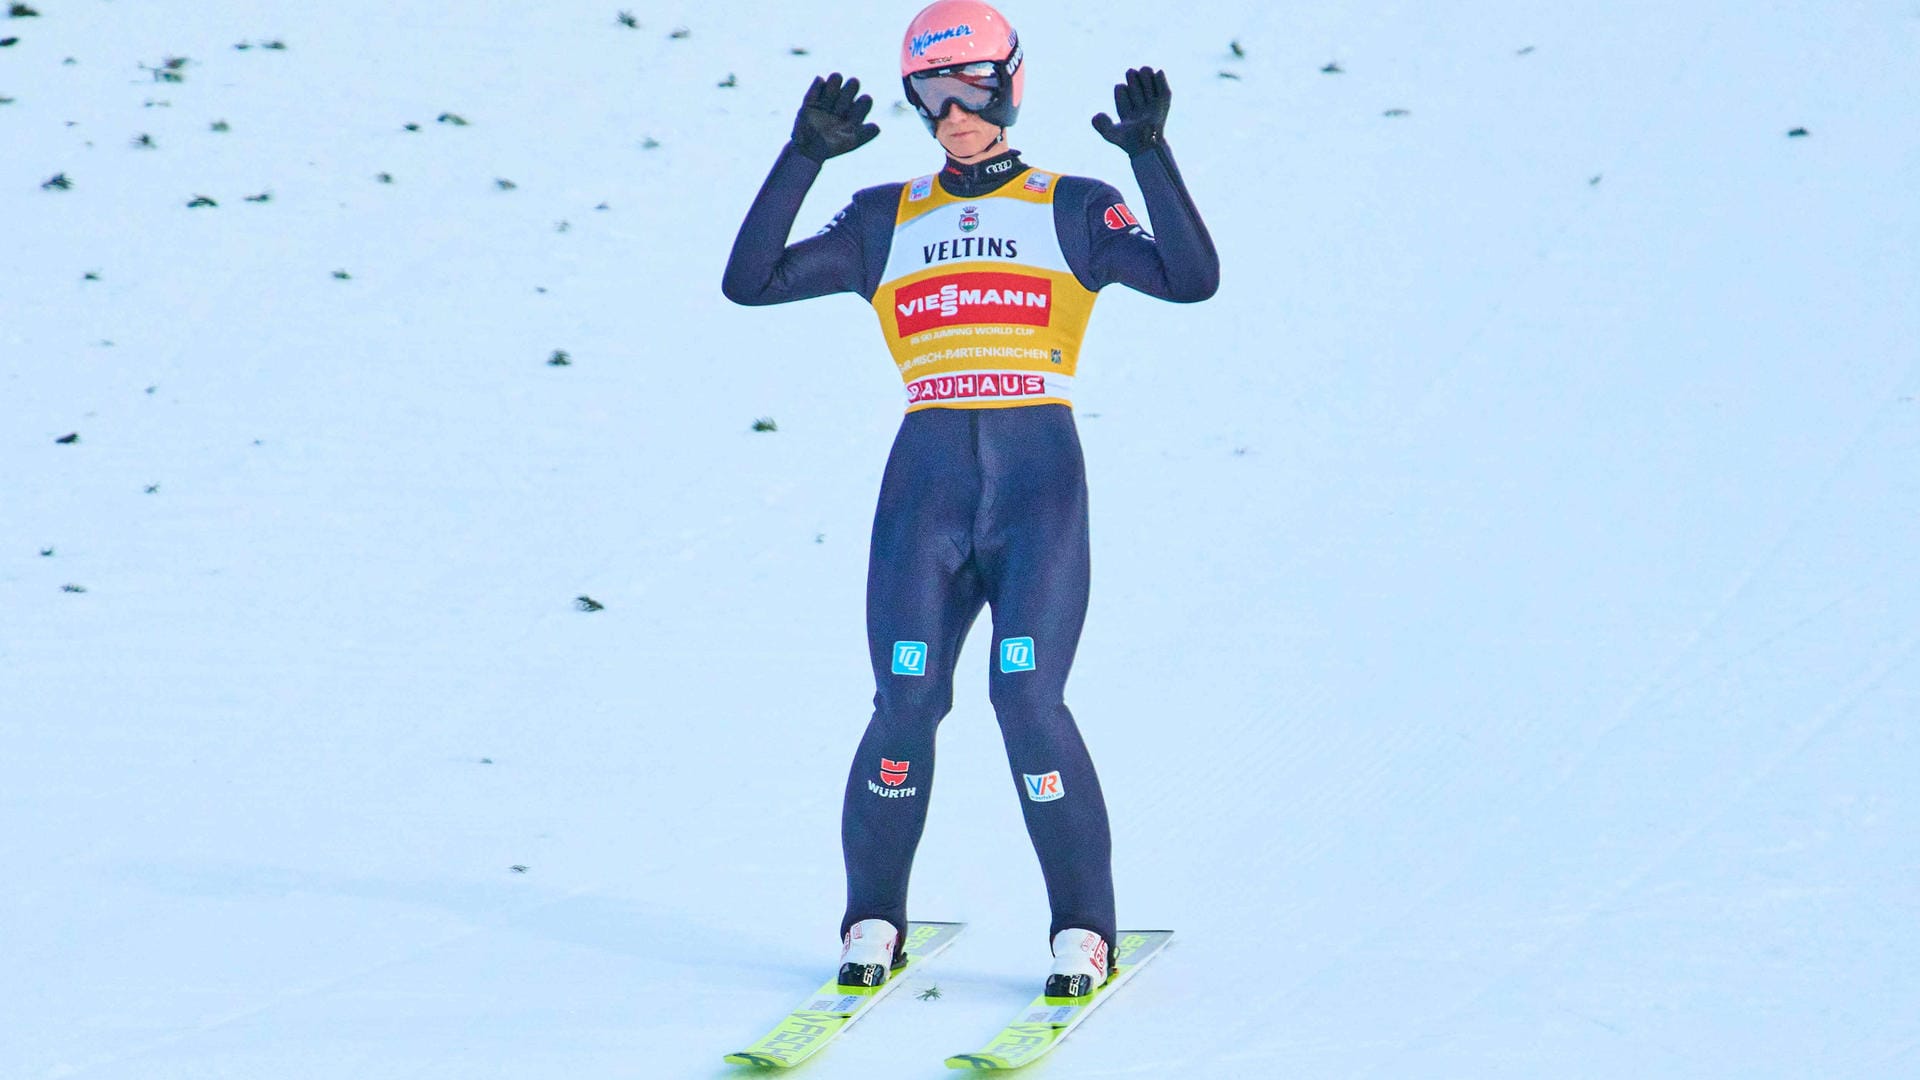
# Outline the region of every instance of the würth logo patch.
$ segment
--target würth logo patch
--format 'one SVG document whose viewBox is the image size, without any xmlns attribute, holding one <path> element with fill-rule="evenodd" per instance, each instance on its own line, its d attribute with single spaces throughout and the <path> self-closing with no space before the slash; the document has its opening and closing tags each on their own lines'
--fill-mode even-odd
<svg viewBox="0 0 1920 1080">
<path fill-rule="evenodd" d="M 942 327 L 956 325 L 1001 324 L 1050 326 L 1052 280 L 1030 275 L 993 272 L 971 272 L 933 278 L 898 289 L 895 294 L 897 333 L 903 337 Z"/>
<path fill-rule="evenodd" d="M 1107 227 L 1111 230 L 1117 231 L 1139 226 L 1137 219 L 1124 203 L 1115 203 L 1105 211 L 1104 220 Z"/>
<path fill-rule="evenodd" d="M 880 760 L 880 784 L 868 779 L 867 786 L 872 794 L 885 798 L 908 798 L 917 796 L 917 787 L 905 786 L 910 770 L 910 761 L 897 761 L 883 757 Z"/>
</svg>

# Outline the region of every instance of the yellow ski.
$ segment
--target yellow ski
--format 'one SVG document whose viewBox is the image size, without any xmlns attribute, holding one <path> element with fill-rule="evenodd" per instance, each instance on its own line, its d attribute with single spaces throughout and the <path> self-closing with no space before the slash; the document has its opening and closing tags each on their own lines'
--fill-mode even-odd
<svg viewBox="0 0 1920 1080">
<path fill-rule="evenodd" d="M 1172 931 L 1121 931 L 1115 950 L 1113 975 L 1108 981 L 1085 998 L 1037 997 L 984 1050 L 954 1055 L 946 1059 L 947 1066 L 954 1069 L 1007 1070 L 1025 1067 L 1048 1053 L 1148 960 L 1158 953 L 1172 936 Z"/>
<path fill-rule="evenodd" d="M 764 1037 L 747 1048 L 724 1056 L 729 1063 L 767 1068 L 790 1068 L 810 1058 L 901 983 L 907 974 L 946 949 L 966 925 L 958 922 L 910 922 L 905 945 L 906 962 L 877 987 L 846 987 L 831 979 Z"/>
</svg>

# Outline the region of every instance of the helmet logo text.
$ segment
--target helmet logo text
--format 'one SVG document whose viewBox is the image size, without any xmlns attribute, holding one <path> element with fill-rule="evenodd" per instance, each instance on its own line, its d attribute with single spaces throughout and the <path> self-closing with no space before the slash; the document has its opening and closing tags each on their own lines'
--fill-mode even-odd
<svg viewBox="0 0 1920 1080">
<path fill-rule="evenodd" d="M 963 24 L 938 31 L 927 31 L 914 35 L 910 42 L 910 54 L 916 57 L 924 56 L 928 49 L 939 43 L 960 37 L 971 37 L 974 32 L 969 24 Z"/>
</svg>

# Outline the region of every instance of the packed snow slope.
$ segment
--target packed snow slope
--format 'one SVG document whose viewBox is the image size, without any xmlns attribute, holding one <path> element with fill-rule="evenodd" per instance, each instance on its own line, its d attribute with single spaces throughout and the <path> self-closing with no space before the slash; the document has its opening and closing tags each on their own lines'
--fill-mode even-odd
<svg viewBox="0 0 1920 1080">
<path fill-rule="evenodd" d="M 1 21 L 0 252 L 0 1010 L 0 1077 L 114 1080 L 708 1077 L 834 968 L 840 787 L 871 697 L 861 616 L 867 527 L 902 393 L 863 304 L 849 298 L 746 311 L 719 296 L 725 252 L 813 74 L 847 71 L 876 92 L 881 139 L 827 166 L 796 233 L 811 232 L 861 186 L 931 172 L 939 156 L 892 78 L 909 4 L 723 5 L 615 4 L 173 3 L 43 0 Z M 1163 65 L 1175 91 L 1169 136 L 1224 257 L 1220 295 L 1187 308 L 1112 289 L 1096 311 L 1077 402 L 1094 499 L 1095 597 L 1070 697 L 1102 772 L 1114 819 L 1123 926 L 1177 929 L 1173 947 L 1038 1070 L 1054 1077 L 1912 1077 L 1920 1074 L 1920 741 L 1920 197 L 1920 9 L 1910 0 L 1267 5 L 1007 3 L 1032 63 L 1016 143 L 1036 166 L 1108 178 L 1138 201 L 1125 160 L 1088 126 L 1126 66 Z M 942 739 L 938 797 L 915 877 L 914 914 L 973 923 L 962 941 L 810 1068 L 814 1076 L 937 1076 L 1023 1004 L 1045 969 L 1046 904 L 985 696 L 985 651 L 975 641 Z"/>
</svg>

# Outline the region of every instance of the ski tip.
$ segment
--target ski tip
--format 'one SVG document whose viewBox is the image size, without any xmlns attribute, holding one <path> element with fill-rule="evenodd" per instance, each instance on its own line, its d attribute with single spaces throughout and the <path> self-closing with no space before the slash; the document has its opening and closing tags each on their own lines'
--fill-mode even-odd
<svg viewBox="0 0 1920 1080">
<path fill-rule="evenodd" d="M 761 1070 L 784 1069 L 792 1067 L 792 1063 L 768 1056 L 747 1051 L 726 1054 L 723 1060 L 728 1063 Z"/>
<path fill-rule="evenodd" d="M 998 1070 L 1010 1068 L 1005 1060 L 992 1055 L 975 1053 L 973 1054 L 960 1054 L 948 1057 L 944 1062 L 949 1069 L 971 1070 Z"/>
</svg>

